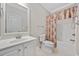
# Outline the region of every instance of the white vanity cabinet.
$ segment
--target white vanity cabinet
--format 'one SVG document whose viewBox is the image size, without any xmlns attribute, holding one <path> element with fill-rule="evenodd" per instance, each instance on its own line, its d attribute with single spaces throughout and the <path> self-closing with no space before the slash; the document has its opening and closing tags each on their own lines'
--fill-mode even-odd
<svg viewBox="0 0 79 59">
<path fill-rule="evenodd" d="M 0 56 L 34 56 L 35 54 L 36 49 L 35 51 L 36 47 L 36 40 L 29 40 L 31 41 L 26 41 L 19 44 L 14 45 L 10 47 L 5 48 L 0 50 Z"/>
</svg>

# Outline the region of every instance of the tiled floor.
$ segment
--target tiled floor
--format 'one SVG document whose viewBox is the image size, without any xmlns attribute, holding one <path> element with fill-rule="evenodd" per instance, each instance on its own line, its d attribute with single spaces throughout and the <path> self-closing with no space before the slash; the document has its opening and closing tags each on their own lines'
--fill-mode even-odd
<svg viewBox="0 0 79 59">
<path fill-rule="evenodd" d="M 69 50 L 65 48 L 64 49 L 62 48 L 53 49 L 52 51 L 52 49 L 44 48 L 45 47 L 41 48 L 37 47 L 36 50 L 36 56 L 76 56 L 76 54 L 71 54 L 71 52 L 69 52 Z M 72 50 L 72 52 L 73 52 L 73 51 Z"/>
<path fill-rule="evenodd" d="M 39 56 L 54 56 L 55 55 L 55 51 L 54 53 L 53 50 L 50 52 L 41 48 L 37 47 L 37 50 L 36 55 Z"/>
<path fill-rule="evenodd" d="M 39 56 L 76 56 L 77 55 L 76 50 L 75 51 L 73 47 L 71 47 L 71 45 L 64 43 L 60 43 L 58 44 L 56 49 L 48 48 L 43 45 L 40 49 L 39 47 L 40 45 L 38 40 L 37 44 L 38 42 L 36 49 L 36 55 Z"/>
</svg>

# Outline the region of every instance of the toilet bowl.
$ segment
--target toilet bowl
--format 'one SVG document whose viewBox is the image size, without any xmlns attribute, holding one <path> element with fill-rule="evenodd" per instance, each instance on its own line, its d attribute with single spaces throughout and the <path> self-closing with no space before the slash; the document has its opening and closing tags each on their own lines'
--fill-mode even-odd
<svg viewBox="0 0 79 59">
<path fill-rule="evenodd" d="M 54 43 L 50 42 L 52 41 L 45 40 L 45 34 L 44 34 L 40 35 L 41 48 L 43 51 L 51 53 L 52 52 L 54 47 Z"/>
<path fill-rule="evenodd" d="M 49 41 L 43 41 L 42 46 L 41 44 L 41 48 L 44 52 L 51 53 L 52 53 L 54 49 L 54 44 Z"/>
</svg>

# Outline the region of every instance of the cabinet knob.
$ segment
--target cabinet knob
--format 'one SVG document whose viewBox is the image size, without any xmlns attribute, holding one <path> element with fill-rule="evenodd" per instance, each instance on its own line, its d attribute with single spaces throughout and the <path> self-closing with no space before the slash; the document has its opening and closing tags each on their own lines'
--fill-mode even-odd
<svg viewBox="0 0 79 59">
<path fill-rule="evenodd" d="M 25 48 L 27 48 L 26 46 Z"/>
<path fill-rule="evenodd" d="M 20 51 L 21 51 L 21 49 L 17 50 Z"/>
<path fill-rule="evenodd" d="M 75 34 L 72 34 L 72 36 L 75 36 Z"/>
</svg>

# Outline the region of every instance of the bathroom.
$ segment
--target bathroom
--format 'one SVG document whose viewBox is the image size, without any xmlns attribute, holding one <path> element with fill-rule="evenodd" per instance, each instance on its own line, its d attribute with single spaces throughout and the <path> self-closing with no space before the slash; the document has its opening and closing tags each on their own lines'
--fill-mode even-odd
<svg viewBox="0 0 79 59">
<path fill-rule="evenodd" d="M 79 22 L 78 17 L 79 11 L 78 13 L 79 8 L 79 4 L 75 3 L 44 3 L 0 3 L 0 56 L 78 56 L 79 54 L 79 50 L 78 52 L 79 46 L 78 42 L 79 42 L 78 38 L 79 34 L 78 35 L 79 29 Z"/>
</svg>

